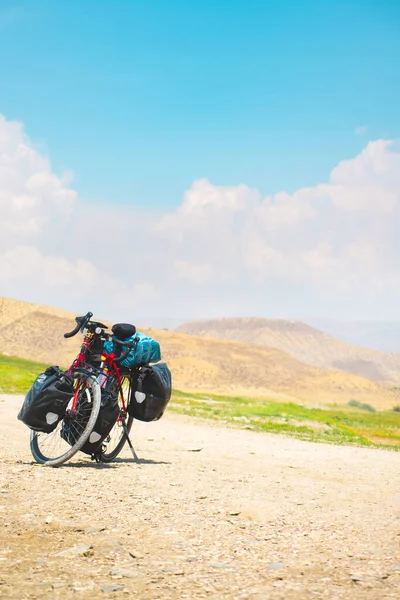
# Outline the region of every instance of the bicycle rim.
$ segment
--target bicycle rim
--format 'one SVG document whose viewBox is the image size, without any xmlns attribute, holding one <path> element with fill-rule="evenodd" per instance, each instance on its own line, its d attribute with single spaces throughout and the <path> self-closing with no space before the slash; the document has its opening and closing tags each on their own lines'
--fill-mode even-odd
<svg viewBox="0 0 400 600">
<path fill-rule="evenodd" d="M 55 430 L 48 434 L 35 431 L 31 431 L 30 450 L 37 463 L 49 466 L 58 466 L 66 462 L 78 452 L 90 436 L 99 414 L 101 399 L 100 386 L 94 376 L 83 376 L 77 373 L 74 377 L 74 387 L 79 386 L 80 388 L 78 395 L 76 410 L 71 412 L 72 399 L 67 409 L 64 418 L 57 426 Z"/>
<path fill-rule="evenodd" d="M 101 454 L 101 461 L 106 462 L 112 462 L 120 454 L 127 440 L 122 423 L 119 419 L 115 424 L 107 437 L 103 442 L 103 450 Z M 129 405 L 131 390 L 131 380 L 129 376 L 122 376 L 121 381 L 121 385 L 126 405 L 127 407 Z M 132 427 L 134 418 L 129 415 L 126 421 L 128 435 Z M 119 393 L 118 400 L 121 411 L 123 408 L 121 397 Z"/>
</svg>

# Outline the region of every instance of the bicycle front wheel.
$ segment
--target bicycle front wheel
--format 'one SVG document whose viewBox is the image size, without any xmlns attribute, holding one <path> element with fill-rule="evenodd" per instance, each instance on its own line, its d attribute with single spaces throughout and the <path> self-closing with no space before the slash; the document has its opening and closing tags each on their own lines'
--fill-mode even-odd
<svg viewBox="0 0 400 600">
<path fill-rule="evenodd" d="M 78 452 L 89 438 L 97 419 L 101 403 L 101 396 L 100 385 L 95 377 L 75 373 L 74 378 L 74 388 L 78 390 L 75 409 L 72 411 L 72 398 L 63 418 L 54 430 L 50 433 L 31 431 L 30 447 L 31 452 L 36 462 L 48 466 L 58 466 L 66 462 Z"/>
<path fill-rule="evenodd" d="M 116 459 L 122 450 L 127 440 L 126 434 L 124 430 L 122 421 L 118 419 L 108 436 L 103 442 L 103 449 L 101 453 L 100 460 L 103 462 L 111 462 Z M 132 387 L 131 377 L 128 375 L 123 375 L 121 378 L 121 387 L 125 403 L 125 409 L 129 405 Z M 130 433 L 134 419 L 129 414 L 126 421 L 126 426 L 128 434 Z M 119 407 L 122 412 L 123 406 L 121 398 L 121 389 L 118 396 Z"/>
</svg>

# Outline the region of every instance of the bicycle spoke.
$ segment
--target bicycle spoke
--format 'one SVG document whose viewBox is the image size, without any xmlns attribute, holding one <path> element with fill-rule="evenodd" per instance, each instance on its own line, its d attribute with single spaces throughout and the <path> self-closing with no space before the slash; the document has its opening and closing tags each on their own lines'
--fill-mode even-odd
<svg viewBox="0 0 400 600">
<path fill-rule="evenodd" d="M 100 389 L 97 381 L 92 378 L 86 381 L 84 386 L 78 383 L 80 387 L 76 399 L 76 409 L 72 410 L 73 401 L 71 400 L 70 405 L 66 412 L 64 418 L 51 433 L 32 433 L 31 440 L 31 450 L 36 462 L 55 465 L 61 464 L 76 453 L 82 446 L 91 433 L 100 408 Z M 96 402 L 94 402 L 94 392 L 96 395 Z M 90 388 L 87 386 L 90 380 Z"/>
</svg>

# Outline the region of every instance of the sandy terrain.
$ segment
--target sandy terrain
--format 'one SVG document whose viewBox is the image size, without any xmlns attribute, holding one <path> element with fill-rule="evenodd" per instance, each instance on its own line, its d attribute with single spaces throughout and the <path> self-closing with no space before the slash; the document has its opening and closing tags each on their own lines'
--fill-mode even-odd
<svg viewBox="0 0 400 600">
<path fill-rule="evenodd" d="M 142 463 L 133 464 L 127 449 L 115 465 L 97 465 L 81 455 L 58 469 L 36 466 L 30 455 L 27 429 L 15 419 L 22 398 L 0 396 L 0 597 L 21 600 L 27 598 L 80 598 L 191 599 L 203 598 L 263 600 L 321 598 L 355 600 L 400 598 L 400 454 L 384 451 L 311 444 L 278 436 L 223 428 L 193 421 L 167 413 L 159 423 L 135 425 L 136 447 Z"/>
</svg>

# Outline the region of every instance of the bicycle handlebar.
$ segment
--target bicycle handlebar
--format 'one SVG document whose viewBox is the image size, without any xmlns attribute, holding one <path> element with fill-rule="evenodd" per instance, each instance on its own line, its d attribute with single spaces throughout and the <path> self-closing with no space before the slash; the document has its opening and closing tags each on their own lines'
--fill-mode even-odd
<svg viewBox="0 0 400 600">
<path fill-rule="evenodd" d="M 83 332 L 85 328 L 88 324 L 93 314 L 92 312 L 89 312 L 85 315 L 80 317 L 76 317 L 75 320 L 77 324 L 75 328 L 70 332 L 64 334 L 64 338 L 70 338 L 76 335 L 79 331 Z M 137 341 L 128 342 L 117 338 L 113 336 L 112 340 L 115 344 L 126 347 L 126 350 L 122 352 L 120 356 L 114 358 L 114 362 L 117 364 L 123 361 L 129 354 L 132 348 L 136 345 Z"/>
<path fill-rule="evenodd" d="M 93 315 L 93 313 L 89 312 L 84 316 L 80 317 L 76 317 L 75 320 L 77 324 L 75 328 L 70 332 L 64 334 L 64 338 L 70 338 L 76 335 L 80 330 L 82 333 L 84 329 Z"/>
</svg>

